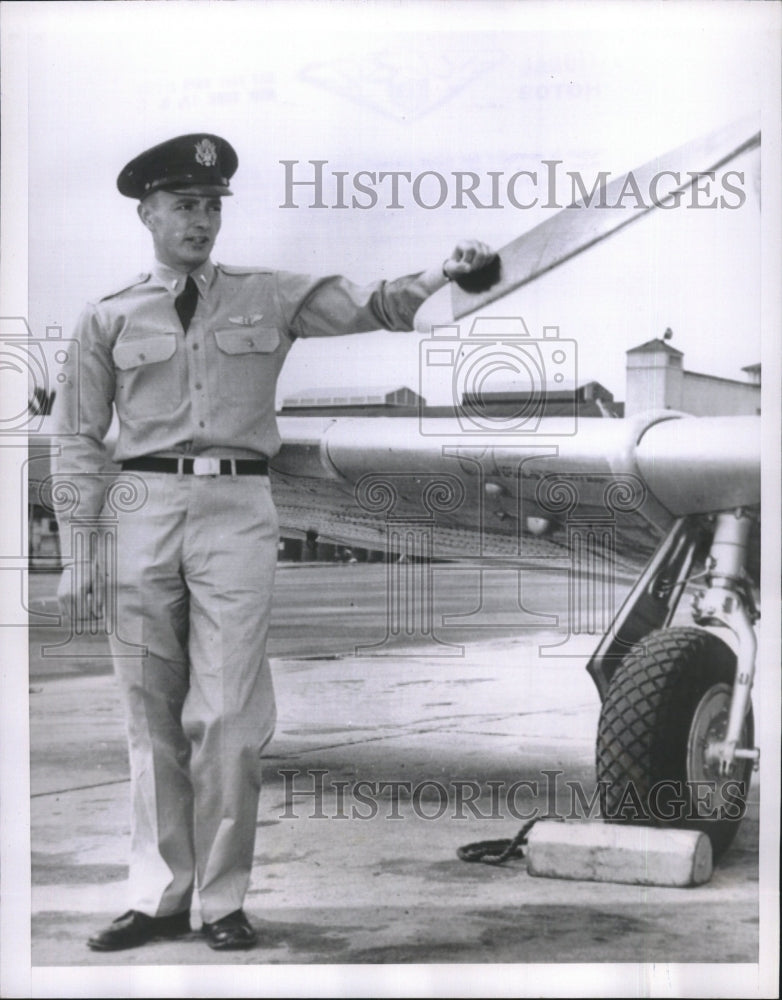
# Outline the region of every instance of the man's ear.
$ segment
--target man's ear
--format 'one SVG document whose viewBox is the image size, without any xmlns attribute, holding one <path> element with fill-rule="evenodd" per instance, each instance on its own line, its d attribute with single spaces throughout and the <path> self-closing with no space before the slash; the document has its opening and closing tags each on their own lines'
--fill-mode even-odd
<svg viewBox="0 0 782 1000">
<path fill-rule="evenodd" d="M 141 201 L 137 207 L 137 212 L 140 219 L 146 228 L 153 230 L 152 219 L 152 206 L 145 201 Z"/>
</svg>

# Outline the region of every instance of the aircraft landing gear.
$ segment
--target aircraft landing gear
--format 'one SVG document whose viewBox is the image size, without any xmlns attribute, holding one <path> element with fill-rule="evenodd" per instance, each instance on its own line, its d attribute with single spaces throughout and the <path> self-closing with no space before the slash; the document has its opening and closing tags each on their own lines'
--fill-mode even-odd
<svg viewBox="0 0 782 1000">
<path fill-rule="evenodd" d="M 729 846 L 744 815 L 753 761 L 737 758 L 725 774 L 708 748 L 725 735 L 735 669 L 735 656 L 728 646 L 713 634 L 697 628 L 678 628 L 654 632 L 617 668 L 602 708 L 597 735 L 597 769 L 602 815 L 610 821 L 674 826 L 700 830 L 709 834 L 715 858 Z M 751 708 L 744 719 L 739 742 L 743 748 L 753 746 L 753 722 Z"/>
<path fill-rule="evenodd" d="M 676 525 L 647 570 L 588 666 L 603 698 L 597 738 L 596 766 L 602 813 L 608 821 L 678 826 L 701 830 L 708 834 L 716 857 L 729 846 L 745 813 L 751 772 L 758 760 L 750 696 L 755 667 L 756 641 L 754 624 L 758 617 L 745 567 L 753 516 L 739 509 L 717 515 L 705 570 L 706 589 L 695 596 L 692 613 L 697 627 L 668 628 L 698 545 L 697 524 L 686 519 Z M 615 667 L 618 649 L 630 639 L 638 644 Z M 719 635 L 731 631 L 736 651 Z"/>
</svg>

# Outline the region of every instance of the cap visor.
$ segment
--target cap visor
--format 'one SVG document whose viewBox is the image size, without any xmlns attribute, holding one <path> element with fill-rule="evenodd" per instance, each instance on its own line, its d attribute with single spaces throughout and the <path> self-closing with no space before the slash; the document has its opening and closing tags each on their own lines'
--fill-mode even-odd
<svg viewBox="0 0 782 1000">
<path fill-rule="evenodd" d="M 199 196 L 212 197 L 219 197 L 232 196 L 233 192 L 226 186 L 202 184 L 184 185 L 186 184 L 178 184 L 170 185 L 162 184 L 151 188 L 143 194 L 142 200 L 156 191 L 163 190 L 169 193 L 175 194 Z"/>
</svg>

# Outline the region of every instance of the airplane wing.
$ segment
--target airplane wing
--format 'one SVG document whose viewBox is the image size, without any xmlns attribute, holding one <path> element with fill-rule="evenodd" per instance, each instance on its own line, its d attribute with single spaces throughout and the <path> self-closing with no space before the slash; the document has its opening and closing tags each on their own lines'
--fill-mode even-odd
<svg viewBox="0 0 782 1000">
<path fill-rule="evenodd" d="M 562 557 L 569 553 L 568 526 L 613 520 L 616 557 L 648 555 L 677 518 L 739 507 L 758 507 L 760 500 L 760 417 L 694 417 L 663 410 L 626 420 L 582 419 L 575 435 L 565 418 L 542 418 L 534 434 L 466 435 L 455 418 L 280 418 L 284 446 L 272 465 L 274 493 L 284 531 L 297 533 L 314 532 L 324 539 L 379 548 L 404 542 L 394 526 L 419 524 L 431 530 L 434 557 L 511 556 L 524 559 Z"/>
<path fill-rule="evenodd" d="M 431 297 L 420 308 L 416 317 L 416 330 L 429 333 L 433 326 L 446 325 L 472 313 L 558 266 L 621 229 L 643 217 L 661 204 L 669 204 L 694 184 L 698 176 L 720 169 L 744 153 L 760 146 L 761 136 L 752 122 L 741 121 L 654 159 L 606 184 L 602 193 L 597 191 L 563 209 L 511 242 L 499 251 L 501 277 L 488 290 L 471 294 L 453 282 Z"/>
</svg>

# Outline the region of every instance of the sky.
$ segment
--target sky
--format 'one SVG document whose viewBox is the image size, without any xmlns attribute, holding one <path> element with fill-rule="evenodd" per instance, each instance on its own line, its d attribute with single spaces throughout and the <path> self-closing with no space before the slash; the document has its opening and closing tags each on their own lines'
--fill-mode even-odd
<svg viewBox="0 0 782 1000">
<path fill-rule="evenodd" d="M 553 159 L 590 181 L 600 170 L 615 175 L 739 118 L 760 122 L 768 89 L 763 56 L 774 38 L 745 4 L 589 5 L 590 13 L 572 5 L 429 3 L 408 4 L 171 2 L 88 4 L 66 2 L 4 5 L 7 41 L 26 68 L 27 98 L 12 110 L 24 119 L 28 143 L 28 316 L 36 337 L 48 326 L 61 326 L 67 338 L 85 301 L 109 292 L 151 264 L 151 245 L 131 202 L 115 190 L 117 172 L 138 152 L 174 135 L 203 130 L 226 136 L 239 152 L 239 166 L 214 257 L 225 263 L 269 266 L 321 274 L 340 272 L 362 283 L 439 265 L 459 239 L 473 236 L 499 248 L 554 213 L 549 207 L 517 208 L 504 197 L 498 208 L 454 207 L 454 172 L 478 173 L 486 205 L 492 171 L 505 178 Z M 656 212 L 500 303 L 499 314 L 523 317 L 533 337 L 552 324 L 577 345 L 578 381 L 595 378 L 623 400 L 625 351 L 671 328 L 687 369 L 734 378 L 761 358 L 759 294 L 761 220 L 755 155 L 743 161 L 745 199 L 741 207 Z M 295 345 L 280 379 L 278 400 L 308 387 L 404 384 L 419 389 L 419 336 L 381 333 Z M 389 208 L 383 185 L 374 208 L 336 208 L 335 172 L 345 173 L 349 203 L 353 178 L 362 171 L 432 172 L 414 197 L 403 180 L 398 208 Z M 324 208 L 309 207 L 309 188 L 286 189 L 286 159 L 302 180 L 311 160 L 325 161 Z M 436 172 L 446 178 L 449 196 L 441 207 L 421 207 L 437 200 Z"/>
</svg>

